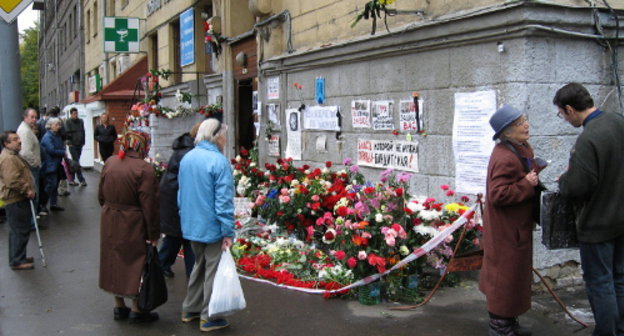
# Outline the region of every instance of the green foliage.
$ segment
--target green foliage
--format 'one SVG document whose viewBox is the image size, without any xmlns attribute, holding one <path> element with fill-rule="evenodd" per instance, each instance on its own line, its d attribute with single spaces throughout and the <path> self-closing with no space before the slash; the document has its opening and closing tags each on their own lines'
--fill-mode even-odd
<svg viewBox="0 0 624 336">
<path fill-rule="evenodd" d="M 20 36 L 20 51 L 21 63 L 20 67 L 21 81 L 23 96 L 22 104 L 24 108 L 29 107 L 37 108 L 39 104 L 39 59 L 38 40 L 39 28 L 37 27 L 26 29 Z"/>
</svg>

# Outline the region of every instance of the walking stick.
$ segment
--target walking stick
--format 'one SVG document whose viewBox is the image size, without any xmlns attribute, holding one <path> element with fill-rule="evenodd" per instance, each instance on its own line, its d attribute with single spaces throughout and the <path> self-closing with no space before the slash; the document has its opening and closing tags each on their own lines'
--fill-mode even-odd
<svg viewBox="0 0 624 336">
<path fill-rule="evenodd" d="M 534 268 L 532 266 L 532 271 L 537 275 L 543 284 L 556 301 L 560 306 L 565 313 L 572 319 L 578 323 L 585 328 L 589 327 L 588 326 L 587 324 L 583 322 L 578 319 L 568 310 L 566 306 L 561 300 L 558 296 L 548 284 L 541 274 Z"/>
<path fill-rule="evenodd" d="M 30 201 L 30 205 L 34 224 L 37 238 L 38 242 L 39 249 L 42 260 L 42 265 L 43 267 L 47 267 L 46 261 L 45 260 L 45 256 L 43 250 L 42 242 L 40 236 L 39 228 L 38 223 L 36 218 L 36 214 L 33 201 L 31 199 Z"/>
</svg>

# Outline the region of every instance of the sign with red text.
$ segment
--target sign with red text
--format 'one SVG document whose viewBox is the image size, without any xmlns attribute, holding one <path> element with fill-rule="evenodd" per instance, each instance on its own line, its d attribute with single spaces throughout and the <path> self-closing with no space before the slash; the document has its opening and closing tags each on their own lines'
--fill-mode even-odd
<svg viewBox="0 0 624 336">
<path fill-rule="evenodd" d="M 372 140 L 358 139 L 357 150 L 357 164 L 361 166 L 365 166 L 381 168 L 393 168 L 399 170 L 418 172 L 418 142 L 390 140 Z"/>
<path fill-rule="evenodd" d="M 354 100 L 351 105 L 352 125 L 353 128 L 371 128 L 370 111 L 370 100 Z"/>
</svg>

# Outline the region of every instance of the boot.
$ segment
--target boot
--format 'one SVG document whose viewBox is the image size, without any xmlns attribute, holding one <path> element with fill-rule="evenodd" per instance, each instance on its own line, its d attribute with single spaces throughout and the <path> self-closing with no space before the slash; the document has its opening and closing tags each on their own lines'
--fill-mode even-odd
<svg viewBox="0 0 624 336">
<path fill-rule="evenodd" d="M 497 319 L 491 318 L 489 324 L 488 336 L 521 336 L 515 332 L 514 327 L 514 319 Z"/>
<path fill-rule="evenodd" d="M 513 322 L 512 327 L 515 333 L 519 336 L 532 336 L 532 335 L 531 331 L 527 328 L 520 325 L 517 317 L 515 318 L 513 318 Z"/>
</svg>

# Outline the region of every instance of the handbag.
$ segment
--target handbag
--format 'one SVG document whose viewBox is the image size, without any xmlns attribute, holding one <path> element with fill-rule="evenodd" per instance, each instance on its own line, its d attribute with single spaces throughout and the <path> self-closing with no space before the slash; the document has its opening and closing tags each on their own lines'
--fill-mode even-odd
<svg viewBox="0 0 624 336">
<path fill-rule="evenodd" d="M 153 310 L 167 301 L 168 297 L 167 285 L 159 262 L 158 252 L 155 246 L 149 245 L 147 249 L 147 253 L 146 262 L 137 298 L 138 308 L 143 312 L 148 312 Z"/>
<path fill-rule="evenodd" d="M 220 260 L 213 283 L 213 287 L 208 309 L 210 318 L 227 316 L 245 308 L 246 303 L 242 289 L 234 260 L 229 250 L 222 252 Z"/>
<path fill-rule="evenodd" d="M 548 250 L 557 249 L 578 247 L 578 242 L 576 232 L 576 212 L 575 205 L 567 199 L 563 197 L 557 192 L 547 191 L 542 194 L 541 209 L 542 231 L 542 242 Z"/>
</svg>

